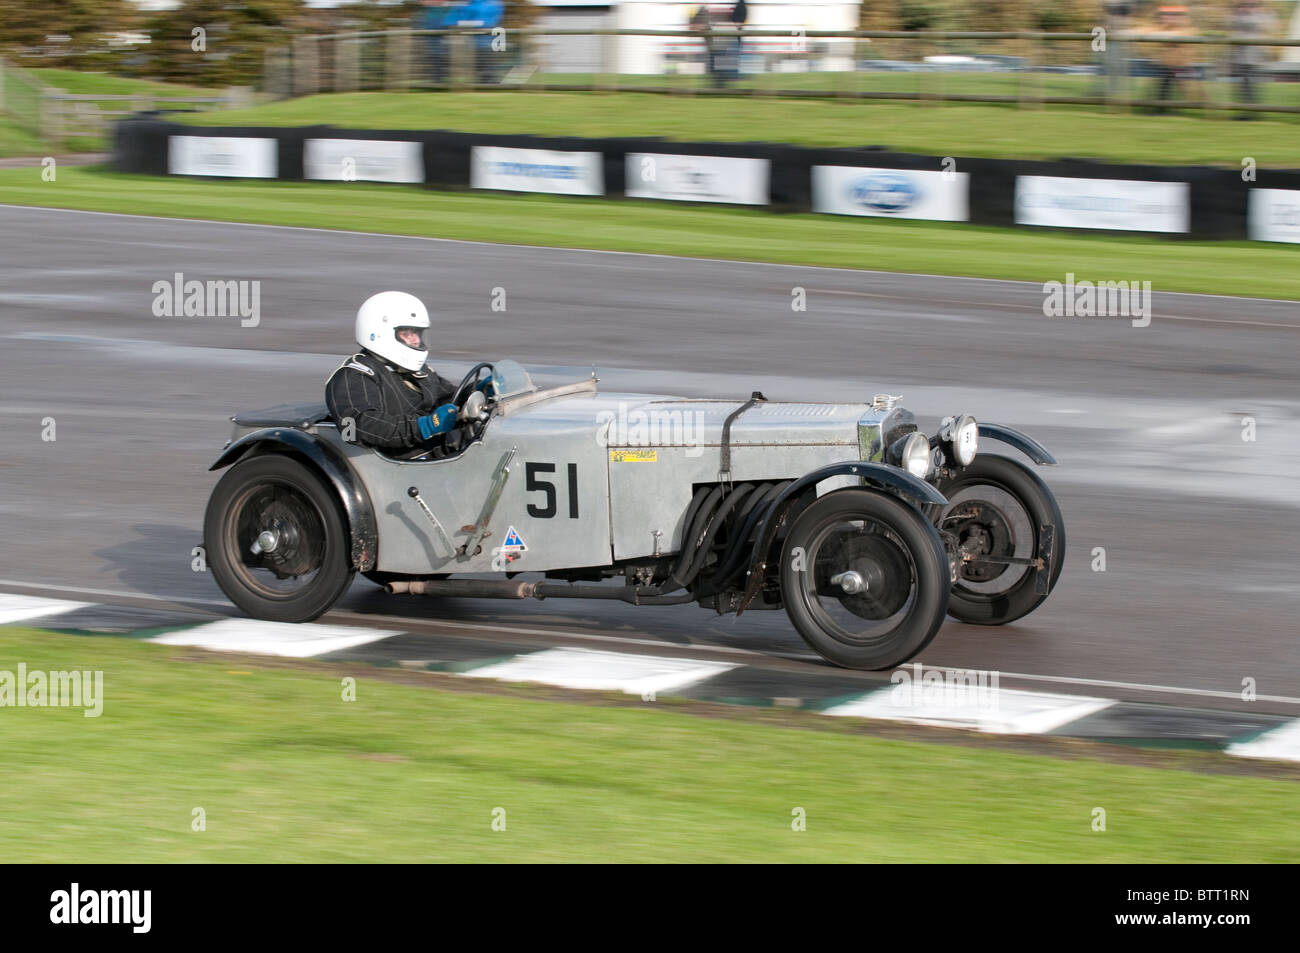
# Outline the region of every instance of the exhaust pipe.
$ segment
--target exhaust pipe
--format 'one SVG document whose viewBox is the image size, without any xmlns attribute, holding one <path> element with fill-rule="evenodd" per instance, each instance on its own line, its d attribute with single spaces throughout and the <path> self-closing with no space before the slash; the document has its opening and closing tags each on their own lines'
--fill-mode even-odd
<svg viewBox="0 0 1300 953">
<path fill-rule="evenodd" d="M 624 586 L 615 587 L 563 584 L 509 580 L 444 579 L 440 580 L 394 580 L 384 586 L 386 593 L 444 597 L 513 599 L 579 598 L 623 601 L 636 605 L 668 605 L 695 601 L 696 595 L 689 592 L 663 594 L 650 587 Z"/>
<path fill-rule="evenodd" d="M 390 594 L 408 594 L 435 597 L 490 598 L 509 599 L 527 599 L 533 596 L 534 583 L 511 580 L 445 579 L 441 580 L 397 580 L 387 583 L 384 588 Z"/>
</svg>

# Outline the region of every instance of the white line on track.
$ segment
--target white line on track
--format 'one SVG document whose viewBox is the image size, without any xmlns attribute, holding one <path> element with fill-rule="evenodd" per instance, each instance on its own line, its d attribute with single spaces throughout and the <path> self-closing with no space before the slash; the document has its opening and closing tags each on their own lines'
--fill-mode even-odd
<svg viewBox="0 0 1300 953">
<path fill-rule="evenodd" d="M 1237 320 L 1225 317 L 1199 317 L 1161 313 L 1156 316 L 1163 322 L 1189 322 L 1218 324 L 1227 327 L 1255 327 L 1300 330 L 1300 323 L 1271 322 L 1250 320 Z M 908 300 L 904 293 L 873 292 L 845 289 L 809 288 L 809 293 L 896 300 Z M 1042 305 L 1018 304 L 1001 302 L 979 303 L 978 308 L 986 310 L 996 309 L 1022 311 L 1041 315 Z M 969 307 L 970 302 L 959 299 L 925 297 L 921 299 L 924 304 L 946 303 Z M 1271 301 L 1275 299 L 1243 299 Z M 1156 292 L 1161 295 L 1171 292 Z"/>
<path fill-rule="evenodd" d="M 684 653 L 715 653 L 748 656 L 763 659 L 775 658 L 820 661 L 817 656 L 761 652 L 729 646 L 681 645 L 658 640 L 602 635 L 566 630 L 487 623 L 471 623 L 432 619 L 413 619 L 396 616 L 358 613 L 346 610 L 336 610 L 327 614 L 328 618 L 378 624 L 425 624 L 474 632 L 488 632 L 644 646 Z M 1202 689 L 1108 680 L 999 671 L 999 678 L 1098 688 L 1120 689 L 1155 694 L 1174 694 L 1206 698 L 1242 700 L 1239 692 Z M 15 587 L 173 604 L 210 605 L 230 610 L 230 604 L 222 600 L 180 596 L 166 597 L 113 590 L 82 588 L 0 578 L 0 587 Z M 1300 706 L 1300 698 L 1276 695 L 1257 695 L 1253 701 Z M 940 672 L 967 671 L 948 667 L 923 665 L 921 669 Z"/>
<path fill-rule="evenodd" d="M 89 603 L 5 593 L 0 593 L 0 624 L 11 624 L 62 613 L 86 607 Z"/>
<path fill-rule="evenodd" d="M 941 689 L 936 700 L 927 698 L 924 686 L 915 692 L 905 690 L 900 697 L 895 697 L 896 689 L 882 689 L 860 698 L 826 709 L 826 715 L 874 718 L 919 724 L 972 729 L 993 734 L 1042 734 L 1072 723 L 1116 704 L 1115 700 L 1082 696 L 998 689 L 991 691 L 964 683 L 959 686 Z"/>
<path fill-rule="evenodd" d="M 890 277 L 909 277 L 961 281 L 989 282 L 1026 285 L 1041 288 L 1041 282 L 1025 280 L 909 272 L 879 271 L 842 267 L 714 258 L 563 246 L 534 245 L 364 231 L 222 220 L 135 214 L 7 203 L 0 203 L 0 207 L 36 211 L 72 213 L 76 214 L 252 228 L 302 231 L 326 234 L 422 241 L 491 247 L 664 259 L 695 261 L 740 266 L 783 268 Z M 1286 299 L 1250 297 L 1159 290 L 1156 294 L 1284 304 L 1293 306 L 1296 302 Z"/>
<path fill-rule="evenodd" d="M 389 630 L 312 623 L 298 624 L 267 622 L 245 618 L 229 618 L 153 637 L 149 641 L 168 645 L 197 647 L 215 651 L 270 655 L 298 658 L 310 658 L 378 641 L 401 633 Z"/>
<path fill-rule="evenodd" d="M 1232 744 L 1226 748 L 1227 753 L 1238 756 L 1279 760 L 1300 761 L 1300 721 L 1292 721 L 1265 732 L 1249 741 Z"/>
<path fill-rule="evenodd" d="M 664 693 L 676 691 L 737 668 L 733 663 L 655 656 L 644 656 L 574 647 L 557 647 L 466 671 L 466 676 L 520 682 L 536 682 L 577 689 L 618 691 L 635 694 Z"/>
</svg>

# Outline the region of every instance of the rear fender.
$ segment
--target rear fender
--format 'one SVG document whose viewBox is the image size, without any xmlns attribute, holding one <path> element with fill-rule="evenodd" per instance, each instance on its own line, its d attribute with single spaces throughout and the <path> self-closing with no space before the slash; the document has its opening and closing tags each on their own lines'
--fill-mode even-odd
<svg viewBox="0 0 1300 953">
<path fill-rule="evenodd" d="M 292 453 L 301 456 L 323 476 L 334 489 L 347 517 L 351 542 L 351 566 L 364 573 L 374 568 L 377 556 L 377 526 L 372 503 L 365 488 L 345 459 L 335 448 L 315 435 L 292 428 L 268 428 L 251 432 L 228 445 L 209 469 L 215 471 L 228 466 L 245 457 L 265 453 Z"/>
</svg>

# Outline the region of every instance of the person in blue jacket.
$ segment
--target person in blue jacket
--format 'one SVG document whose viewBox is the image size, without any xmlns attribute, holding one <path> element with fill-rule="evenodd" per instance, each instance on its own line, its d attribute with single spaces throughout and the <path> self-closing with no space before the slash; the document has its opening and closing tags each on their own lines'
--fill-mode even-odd
<svg viewBox="0 0 1300 953">
<path fill-rule="evenodd" d="M 503 0 L 470 0 L 453 8 L 447 19 L 447 25 L 490 29 L 500 26 L 504 18 L 505 8 Z M 493 59 L 497 52 L 492 49 L 493 38 L 489 32 L 473 37 L 476 78 L 479 83 L 490 83 L 494 81 Z"/>
</svg>

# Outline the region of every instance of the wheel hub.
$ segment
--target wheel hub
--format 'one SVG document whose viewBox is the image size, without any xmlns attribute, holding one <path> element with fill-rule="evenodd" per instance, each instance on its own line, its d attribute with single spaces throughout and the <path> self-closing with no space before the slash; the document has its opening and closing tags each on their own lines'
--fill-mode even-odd
<svg viewBox="0 0 1300 953">
<path fill-rule="evenodd" d="M 278 533 L 272 529 L 261 531 L 250 550 L 255 555 L 263 553 L 270 553 L 274 551 L 278 545 L 279 539 Z"/>
<path fill-rule="evenodd" d="M 845 593 L 852 594 L 862 591 L 868 585 L 858 572 L 850 570 L 833 575 L 829 580 L 832 585 L 839 585 Z"/>
<path fill-rule="evenodd" d="M 826 560 L 819 568 L 818 594 L 837 599 L 844 608 L 862 618 L 878 620 L 890 617 L 906 603 L 910 589 L 911 573 L 907 557 L 892 540 L 878 534 L 860 534 L 843 539 L 839 545 L 831 544 L 823 548 Z"/>
<path fill-rule="evenodd" d="M 320 544 L 312 530 L 316 523 L 313 512 L 294 495 L 278 495 L 250 507 L 251 542 L 246 544 L 246 550 L 250 555 L 246 559 L 249 565 L 266 569 L 280 579 L 302 576 L 319 568 L 321 559 Z"/>
<path fill-rule="evenodd" d="M 1007 564 L 982 560 L 982 556 L 1008 556 L 1014 553 L 1015 542 L 1006 518 L 994 507 L 983 501 L 973 501 L 955 506 L 942 521 L 941 529 L 955 537 L 962 562 L 960 572 L 962 578 L 971 582 L 980 583 L 994 580 L 1007 571 Z"/>
</svg>

